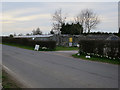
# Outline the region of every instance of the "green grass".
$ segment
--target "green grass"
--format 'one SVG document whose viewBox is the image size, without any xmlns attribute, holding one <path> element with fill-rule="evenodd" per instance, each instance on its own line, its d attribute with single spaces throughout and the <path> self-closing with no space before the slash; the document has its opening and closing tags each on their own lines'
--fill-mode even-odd
<svg viewBox="0 0 120 90">
<path fill-rule="evenodd" d="M 16 83 L 9 77 L 8 73 L 6 73 L 3 69 L 2 74 L 2 84 L 3 88 L 17 88 L 15 89 L 20 88 L 17 84 L 16 86 Z"/>
<path fill-rule="evenodd" d="M 39 51 L 61 51 L 74 50 L 78 50 L 78 47 L 67 47 L 57 46 L 56 49 L 52 50 L 44 50 L 40 49 Z M 34 47 L 27 46 L 23 45 L 15 44 L 7 43 L 3 43 L 1 44 L 12 46 L 26 49 L 33 50 L 34 50 Z"/>
<path fill-rule="evenodd" d="M 1 44 L 12 46 L 21 48 L 25 49 L 34 50 L 34 47 L 27 46 L 23 45 L 15 44 L 7 43 L 3 43 Z M 39 49 L 39 51 L 55 51 L 55 50 L 43 49 Z"/>
<path fill-rule="evenodd" d="M 91 56 L 91 58 L 85 58 L 85 55 L 82 55 L 78 56 L 77 54 L 73 54 L 75 55 L 71 55 L 76 58 L 80 58 L 86 60 L 94 61 L 107 63 L 120 65 L 120 60 L 117 59 L 117 60 L 110 59 L 102 57 Z"/>
<path fill-rule="evenodd" d="M 67 47 L 57 46 L 56 49 L 56 51 L 61 51 L 74 50 L 78 50 L 78 47 Z"/>
</svg>

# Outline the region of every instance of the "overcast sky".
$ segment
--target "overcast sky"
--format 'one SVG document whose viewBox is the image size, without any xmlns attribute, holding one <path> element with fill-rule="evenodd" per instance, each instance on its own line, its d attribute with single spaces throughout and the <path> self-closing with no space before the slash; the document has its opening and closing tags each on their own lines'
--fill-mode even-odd
<svg viewBox="0 0 120 90">
<path fill-rule="evenodd" d="M 49 33 L 52 28 L 52 15 L 55 11 L 56 10 L 61 8 L 62 10 L 63 15 L 67 16 L 67 20 L 68 22 L 73 21 L 74 18 L 81 10 L 86 9 L 91 9 L 98 15 L 101 20 L 101 22 L 97 27 L 96 29 L 92 30 L 93 31 L 111 32 L 118 32 L 118 3 L 116 2 L 79 2 L 63 2 L 59 3 L 49 2 L 12 2 L 3 2 L 2 5 L 2 13 L 3 17 L 2 18 L 2 22 L 0 22 L 1 23 L 3 23 L 3 35 L 9 35 L 10 33 L 14 33 L 18 34 L 21 33 L 25 34 L 27 33 L 31 33 L 33 29 L 35 29 L 38 27 L 40 27 L 41 31 L 46 34 Z M 0 19 L 1 21 L 1 17 Z"/>
</svg>

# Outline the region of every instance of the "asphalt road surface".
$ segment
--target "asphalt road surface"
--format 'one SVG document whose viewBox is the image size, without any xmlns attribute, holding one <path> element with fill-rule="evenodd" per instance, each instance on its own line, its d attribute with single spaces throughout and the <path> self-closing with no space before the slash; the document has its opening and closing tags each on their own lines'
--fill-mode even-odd
<svg viewBox="0 0 120 90">
<path fill-rule="evenodd" d="M 82 60 L 66 56 L 57 54 L 51 52 L 51 53 L 36 51 L 28 50 L 10 46 L 4 45 L 3 46 L 2 55 L 3 57 L 2 62 L 5 68 L 12 74 L 16 77 L 18 81 L 22 82 L 26 87 L 35 88 L 117 88 L 118 86 L 118 65 L 115 65 L 97 62 Z"/>
</svg>

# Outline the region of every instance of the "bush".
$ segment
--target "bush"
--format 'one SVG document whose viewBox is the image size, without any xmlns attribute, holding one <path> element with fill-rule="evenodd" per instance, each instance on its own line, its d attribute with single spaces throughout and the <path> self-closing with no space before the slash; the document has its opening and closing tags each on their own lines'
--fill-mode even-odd
<svg viewBox="0 0 120 90">
<path fill-rule="evenodd" d="M 120 59 L 120 40 L 113 40 L 115 41 L 111 40 L 82 40 L 78 43 L 80 44 L 79 51 L 81 53 L 83 53 L 87 55 L 89 52 L 90 55 L 94 55 L 98 56 L 107 57 L 113 59 L 113 58 Z"/>
<path fill-rule="evenodd" d="M 54 50 L 56 47 L 56 42 L 54 41 L 35 41 L 25 38 L 13 38 L 7 37 L 3 37 L 2 40 L 3 43 L 8 43 L 21 45 L 33 47 L 37 44 L 40 45 L 40 48 L 45 47 L 49 49 L 50 50 Z"/>
</svg>

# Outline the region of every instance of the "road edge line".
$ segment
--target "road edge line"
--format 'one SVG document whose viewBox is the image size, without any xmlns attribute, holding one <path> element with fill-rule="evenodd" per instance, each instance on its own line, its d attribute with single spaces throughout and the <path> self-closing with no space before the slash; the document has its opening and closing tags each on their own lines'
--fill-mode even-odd
<svg viewBox="0 0 120 90">
<path fill-rule="evenodd" d="M 4 70 L 7 74 L 8 72 L 8 76 L 9 75 L 11 80 L 12 80 L 19 86 L 21 87 L 19 88 L 32 88 L 30 84 L 29 86 L 24 80 L 20 79 L 19 78 L 16 74 L 17 73 L 15 73 L 7 67 L 4 65 L 2 65 L 2 70 Z"/>
</svg>

